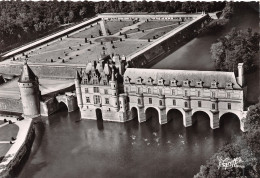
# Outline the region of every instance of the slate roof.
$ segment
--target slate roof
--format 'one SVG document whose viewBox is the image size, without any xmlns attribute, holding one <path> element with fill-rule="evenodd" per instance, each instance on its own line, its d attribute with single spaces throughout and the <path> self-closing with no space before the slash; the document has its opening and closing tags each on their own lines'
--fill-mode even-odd
<svg viewBox="0 0 260 178">
<path fill-rule="evenodd" d="M 22 73 L 19 79 L 19 82 L 25 83 L 29 82 L 33 82 L 36 81 L 37 77 L 36 76 L 28 65 L 27 63 L 24 63 L 22 70 Z"/>
<path fill-rule="evenodd" d="M 170 85 L 170 81 L 174 79 L 177 80 L 177 86 L 182 86 L 184 80 L 186 80 L 190 81 L 190 87 L 195 87 L 196 82 L 202 81 L 203 83 L 203 88 L 209 88 L 211 87 L 211 83 L 215 80 L 218 84 L 218 88 L 226 88 L 226 83 L 231 82 L 233 85 L 233 89 L 241 89 L 241 88 L 237 83 L 236 78 L 233 72 L 213 71 L 206 71 L 184 70 L 171 70 L 157 69 L 127 68 L 127 69 L 124 75 L 125 80 L 128 76 L 130 79 L 130 83 L 135 83 L 137 78 L 141 77 L 142 78 L 142 82 L 143 84 L 147 84 L 148 79 L 150 76 L 153 80 L 153 84 L 157 85 L 158 79 L 159 81 L 162 77 L 163 78 L 165 82 L 163 83 L 166 85 Z"/>
</svg>

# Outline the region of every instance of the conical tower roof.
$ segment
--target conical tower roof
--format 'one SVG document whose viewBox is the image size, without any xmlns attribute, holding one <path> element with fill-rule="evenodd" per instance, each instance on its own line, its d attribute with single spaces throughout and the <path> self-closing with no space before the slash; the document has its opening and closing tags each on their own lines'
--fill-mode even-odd
<svg viewBox="0 0 260 178">
<path fill-rule="evenodd" d="M 37 80 L 37 77 L 36 76 L 28 65 L 26 61 L 23 66 L 22 72 L 20 78 L 19 77 L 19 82 L 24 83 L 33 82 Z"/>
</svg>

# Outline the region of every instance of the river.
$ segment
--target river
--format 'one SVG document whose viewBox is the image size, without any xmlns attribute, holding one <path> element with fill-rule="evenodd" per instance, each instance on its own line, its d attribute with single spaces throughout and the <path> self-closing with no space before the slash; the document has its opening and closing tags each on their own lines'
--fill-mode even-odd
<svg viewBox="0 0 260 178">
<path fill-rule="evenodd" d="M 199 171 L 200 165 L 204 164 L 221 146 L 241 136 L 241 132 L 239 128 L 239 120 L 233 115 L 225 115 L 220 121 L 220 128 L 213 130 L 210 127 L 209 117 L 204 113 L 196 113 L 197 122 L 191 127 L 185 128 L 182 123 L 182 116 L 180 112 L 174 111 L 170 112 L 169 117 L 173 119 L 167 124 L 160 126 L 158 122 L 158 115 L 155 110 L 151 110 L 153 117 L 146 122 L 140 124 L 135 120 L 124 123 L 105 122 L 92 120 L 85 120 L 77 121 L 81 118 L 79 111 L 69 113 L 66 111 L 59 112 L 47 118 L 43 118 L 36 123 L 36 137 L 30 154 L 26 162 L 17 177 L 26 178 L 30 177 L 41 178 L 62 178 L 87 177 L 102 178 L 107 177 L 120 178 L 135 177 L 142 178 L 147 177 L 151 178 L 156 177 L 180 177 L 187 178 L 191 177 Z M 228 28 L 217 34 L 210 34 L 194 39 L 152 67 L 155 68 L 205 70 L 212 70 L 214 66 L 209 53 L 210 45 L 226 32 L 230 30 L 231 26 L 236 26 L 232 23 Z M 250 15 L 247 14 L 247 20 L 243 19 L 236 21 L 238 27 L 246 27 L 251 26 L 256 29 L 255 23 Z"/>
</svg>

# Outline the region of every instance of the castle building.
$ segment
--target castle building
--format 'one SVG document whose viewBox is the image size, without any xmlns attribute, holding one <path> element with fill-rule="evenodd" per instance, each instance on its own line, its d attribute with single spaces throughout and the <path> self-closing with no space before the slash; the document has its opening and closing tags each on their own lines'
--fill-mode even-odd
<svg viewBox="0 0 260 178">
<path fill-rule="evenodd" d="M 194 121 L 193 116 L 196 112 L 201 111 L 207 113 L 210 119 L 210 127 L 214 129 L 219 127 L 219 121 L 222 116 L 227 113 L 234 113 L 240 120 L 240 127 L 242 131 L 246 131 L 243 120 L 246 114 L 244 110 L 244 92 L 245 88 L 244 83 L 243 63 L 238 64 L 238 77 L 235 77 L 234 72 L 208 71 L 174 70 L 151 69 L 133 68 L 126 68 L 126 65 L 121 65 L 123 60 L 117 55 L 111 63 L 97 62 L 89 63 L 84 71 L 77 72 L 75 82 L 77 96 L 82 118 L 91 119 L 96 119 L 102 115 L 102 119 L 111 121 L 124 122 L 137 117 L 139 122 L 145 122 L 149 114 L 145 111 L 151 107 L 158 111 L 160 125 L 168 122 L 167 115 L 169 111 L 174 109 L 180 111 L 183 116 L 183 125 L 186 127 L 191 126 Z"/>
</svg>

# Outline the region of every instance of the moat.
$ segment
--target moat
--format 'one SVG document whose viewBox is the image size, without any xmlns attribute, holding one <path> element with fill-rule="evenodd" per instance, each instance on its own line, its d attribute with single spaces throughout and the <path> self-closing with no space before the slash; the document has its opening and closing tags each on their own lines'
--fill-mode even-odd
<svg viewBox="0 0 260 178">
<path fill-rule="evenodd" d="M 171 112 L 170 117 L 175 119 L 165 125 L 161 126 L 159 125 L 156 111 L 152 110 L 154 116 L 146 122 L 139 124 L 137 120 L 133 120 L 125 123 L 99 122 L 92 120 L 84 120 L 77 122 L 80 116 L 78 111 L 71 113 L 67 113 L 67 111 L 60 112 L 36 124 L 36 138 L 30 156 L 25 165 L 19 177 L 90 177 L 160 177 L 161 174 L 165 177 L 191 177 L 199 170 L 199 166 L 205 162 L 218 148 L 226 142 L 230 142 L 231 138 L 235 138 L 241 134 L 239 127 L 239 119 L 230 117 L 226 118 L 221 121 L 220 129 L 215 130 L 211 130 L 208 116 L 201 113 L 197 113 L 198 123 L 188 128 L 183 127 L 181 113 L 177 112 Z"/>
<path fill-rule="evenodd" d="M 237 138 L 241 135 L 239 124 L 239 120 L 232 115 L 226 115 L 220 122 L 220 128 L 215 130 L 210 129 L 210 122 L 208 116 L 202 113 L 195 115 L 197 121 L 192 127 L 184 128 L 182 121 L 182 116 L 180 112 L 170 112 L 171 121 L 165 125 L 159 126 L 157 113 L 155 110 L 151 110 L 153 117 L 146 122 L 139 124 L 137 120 L 134 120 L 124 123 L 105 122 L 92 120 L 79 120 L 81 112 L 77 111 L 70 113 L 63 111 L 59 112 L 47 118 L 43 118 L 35 124 L 36 128 L 36 137 L 29 157 L 18 176 L 23 178 L 32 177 L 138 177 L 178 177 L 191 177 L 199 171 L 199 167 L 203 164 L 222 146 L 227 142 Z M 204 36 L 193 40 L 182 47 L 174 53 L 154 66 L 154 68 L 188 69 L 205 70 L 211 70 L 213 65 L 210 61 L 209 51 L 210 45 L 219 37 L 227 31 L 217 34 Z M 254 21 L 250 16 L 246 16 L 248 20 L 239 20 L 239 27 L 251 25 L 254 30 L 258 30 L 258 20 Z M 196 62 L 190 61 L 192 56 Z"/>
</svg>

